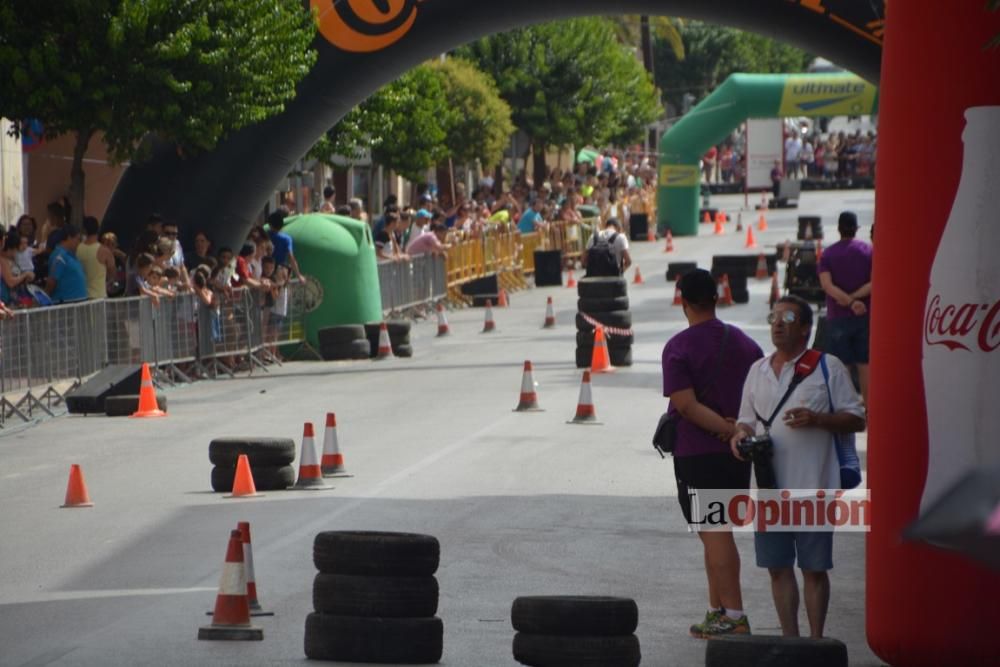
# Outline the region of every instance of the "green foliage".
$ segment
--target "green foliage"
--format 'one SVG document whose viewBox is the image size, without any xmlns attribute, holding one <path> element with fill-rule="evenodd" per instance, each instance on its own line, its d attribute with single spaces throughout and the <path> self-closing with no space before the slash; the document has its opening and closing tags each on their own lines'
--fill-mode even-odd
<svg viewBox="0 0 1000 667">
<path fill-rule="evenodd" d="M 665 92 L 665 97 L 680 107 L 683 94 L 690 93 L 699 101 L 724 81 L 730 74 L 739 72 L 758 73 L 788 73 L 805 71 L 813 57 L 798 49 L 759 35 L 695 21 L 689 21 L 678 25 L 684 46 L 685 59 L 678 60 L 669 45 L 658 41 L 655 46 L 655 67 L 657 84 Z"/>
<path fill-rule="evenodd" d="M 617 41 L 614 26 L 604 18 L 586 18 L 544 24 L 488 37 L 458 49 L 458 55 L 472 61 L 496 81 L 501 95 L 511 107 L 514 124 L 528 134 L 537 146 L 558 146 L 628 142 L 640 138 L 644 127 L 655 120 L 661 112 L 656 91 L 648 75 L 630 50 Z"/>
</svg>

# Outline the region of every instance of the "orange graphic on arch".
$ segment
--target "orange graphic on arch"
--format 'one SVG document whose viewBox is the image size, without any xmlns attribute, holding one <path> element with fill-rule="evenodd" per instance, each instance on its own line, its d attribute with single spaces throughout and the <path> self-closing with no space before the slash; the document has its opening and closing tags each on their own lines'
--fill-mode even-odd
<svg viewBox="0 0 1000 667">
<path fill-rule="evenodd" d="M 310 0 L 310 5 L 318 11 L 319 31 L 328 42 L 345 51 L 366 53 L 382 50 L 397 42 L 411 29 L 417 14 L 416 3 L 424 0 Z"/>
</svg>

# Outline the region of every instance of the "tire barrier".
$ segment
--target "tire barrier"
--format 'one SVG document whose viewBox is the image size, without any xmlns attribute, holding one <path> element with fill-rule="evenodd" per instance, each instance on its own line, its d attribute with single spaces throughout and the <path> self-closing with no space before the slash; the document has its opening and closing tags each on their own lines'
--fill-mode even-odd
<svg viewBox="0 0 1000 667">
<path fill-rule="evenodd" d="M 291 466 L 295 457 L 295 444 L 293 440 L 284 438 L 250 437 L 227 437 L 212 440 L 209 445 L 209 460 L 214 466 L 211 473 L 211 484 L 213 491 L 228 493 L 233 490 L 237 472 L 236 467 L 240 456 L 246 456 L 251 470 L 254 487 L 260 490 L 286 490 L 295 483 L 295 469 Z"/>
<path fill-rule="evenodd" d="M 512 625 L 517 632 L 513 641 L 513 657 L 521 664 L 543 667 L 578 667 L 582 665 L 609 667 L 634 667 L 640 664 L 641 654 L 638 638 L 634 635 L 638 621 L 638 609 L 634 600 L 624 598 L 581 596 L 528 596 L 515 599 L 511 612 Z"/>
<path fill-rule="evenodd" d="M 817 639 L 761 635 L 754 635 L 737 635 L 712 638 L 706 642 L 705 667 L 732 667 L 744 665 L 756 667 L 783 667 L 793 665 L 808 665 L 812 667 L 848 667 L 848 648 L 841 642 L 831 638 Z"/>
</svg>

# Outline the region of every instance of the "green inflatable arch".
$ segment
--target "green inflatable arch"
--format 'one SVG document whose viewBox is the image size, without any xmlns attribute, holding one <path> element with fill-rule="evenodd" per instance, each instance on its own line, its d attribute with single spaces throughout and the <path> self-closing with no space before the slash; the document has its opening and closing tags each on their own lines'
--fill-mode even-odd
<svg viewBox="0 0 1000 667">
<path fill-rule="evenodd" d="M 701 175 L 698 162 L 708 149 L 726 138 L 733 129 L 749 118 L 770 118 L 794 116 L 866 115 L 877 111 L 877 87 L 851 73 L 782 75 L 734 74 L 672 127 L 662 138 L 659 147 L 659 182 L 657 194 L 657 229 L 662 232 L 669 228 L 674 235 L 697 235 Z"/>
</svg>

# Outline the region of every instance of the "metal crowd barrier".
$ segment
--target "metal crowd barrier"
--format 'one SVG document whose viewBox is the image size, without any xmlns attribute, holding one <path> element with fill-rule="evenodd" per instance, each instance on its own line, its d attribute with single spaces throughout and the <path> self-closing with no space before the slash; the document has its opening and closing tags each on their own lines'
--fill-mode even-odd
<svg viewBox="0 0 1000 667">
<path fill-rule="evenodd" d="M 172 298 L 160 297 L 158 306 L 148 297 L 120 298 L 17 311 L 13 317 L 0 321 L 0 427 L 14 415 L 26 421 L 38 410 L 51 416 L 53 407 L 62 402 L 64 394 L 107 365 L 149 363 L 159 382 L 187 381 L 260 368 L 279 361 L 278 347 L 298 344 L 306 347 L 304 320 L 307 302 L 304 283 L 293 282 L 271 300 L 262 292 L 242 288 L 215 295 L 216 304 L 207 307 L 193 294 L 182 294 Z"/>
<path fill-rule="evenodd" d="M 381 261 L 378 265 L 378 271 L 383 312 L 396 312 L 441 299 L 446 296 L 448 283 L 445 257 L 425 254 L 414 257 L 408 261 Z"/>
</svg>

